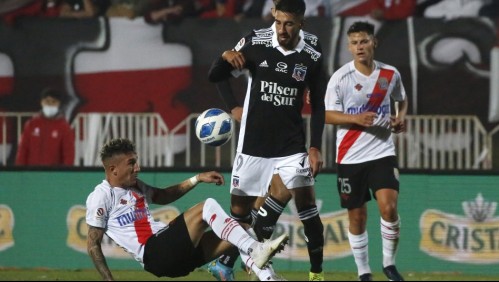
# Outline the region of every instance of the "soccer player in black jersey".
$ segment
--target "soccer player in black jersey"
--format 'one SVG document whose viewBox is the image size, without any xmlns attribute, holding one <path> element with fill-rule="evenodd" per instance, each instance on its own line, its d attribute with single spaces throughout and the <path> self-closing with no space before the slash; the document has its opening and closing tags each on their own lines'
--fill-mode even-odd
<svg viewBox="0 0 499 282">
<path fill-rule="evenodd" d="M 316 176 L 322 167 L 322 157 L 320 152 L 325 113 L 324 108 L 323 68 L 323 58 L 316 37 L 303 32 L 305 5 L 303 0 L 281 0 L 275 7 L 275 26 L 265 29 L 255 30 L 241 40 L 234 49 L 223 52 L 222 56 L 215 61 L 209 73 L 209 79 L 218 86 L 223 99 L 235 119 L 241 121 L 241 127 L 231 180 L 231 216 L 242 222 L 251 223 L 251 209 L 256 198 L 265 196 L 272 178 L 278 179 L 293 197 L 308 240 L 307 244 L 311 263 L 310 280 L 323 279 L 322 269 L 324 240 L 323 227 L 315 201 L 314 185 Z M 260 240 L 268 238 L 272 235 L 273 228 L 288 201 L 286 193 L 275 193 L 271 190 L 259 212 L 255 225 L 255 231 Z M 239 105 L 225 82 L 241 73 L 248 75 L 248 88 L 243 107 Z M 310 146 L 307 151 L 302 115 L 303 97 L 305 90 L 309 88 L 312 113 Z"/>
</svg>

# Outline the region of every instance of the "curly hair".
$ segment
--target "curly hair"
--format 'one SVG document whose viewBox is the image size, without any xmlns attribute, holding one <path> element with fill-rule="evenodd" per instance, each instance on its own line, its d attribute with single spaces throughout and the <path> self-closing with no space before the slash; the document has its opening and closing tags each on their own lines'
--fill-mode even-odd
<svg viewBox="0 0 499 282">
<path fill-rule="evenodd" d="M 122 138 L 116 138 L 118 139 L 113 139 L 111 140 L 103 146 L 100 152 L 100 157 L 102 162 L 111 158 L 117 155 L 131 153 L 136 153 L 136 148 L 134 143 L 128 139 Z"/>
</svg>

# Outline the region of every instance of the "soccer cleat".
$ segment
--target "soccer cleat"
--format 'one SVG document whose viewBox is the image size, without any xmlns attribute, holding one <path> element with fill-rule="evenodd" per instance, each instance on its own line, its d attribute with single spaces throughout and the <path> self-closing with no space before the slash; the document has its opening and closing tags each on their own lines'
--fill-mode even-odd
<svg viewBox="0 0 499 282">
<path fill-rule="evenodd" d="M 390 281 L 404 281 L 404 279 L 400 273 L 398 271 L 395 266 L 396 265 L 391 265 L 383 268 L 383 272 L 385 275 L 389 280 Z"/>
<path fill-rule="evenodd" d="M 324 276 L 323 272 L 319 273 L 317 273 L 309 272 L 309 281 L 324 281 Z"/>
<path fill-rule="evenodd" d="M 216 259 L 209 264 L 208 268 L 208 272 L 213 276 L 219 281 L 234 281 L 235 279 L 234 273 L 233 269 L 229 267 L 222 264 Z"/>
<path fill-rule="evenodd" d="M 366 273 L 359 276 L 359 281 L 373 281 L 372 276 L 372 274 L 370 273 Z"/>
<path fill-rule="evenodd" d="M 255 243 L 255 247 L 250 249 L 249 254 L 252 259 L 257 267 L 261 269 L 266 266 L 271 258 L 277 253 L 283 250 L 285 246 L 288 242 L 289 238 L 287 234 L 284 234 L 273 240 L 267 240 L 263 243 L 259 242 Z"/>
</svg>

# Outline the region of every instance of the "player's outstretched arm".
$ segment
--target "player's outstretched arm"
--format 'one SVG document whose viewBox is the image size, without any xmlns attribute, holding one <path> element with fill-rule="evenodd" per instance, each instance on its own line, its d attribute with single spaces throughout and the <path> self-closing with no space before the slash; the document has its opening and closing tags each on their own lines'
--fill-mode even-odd
<svg viewBox="0 0 499 282">
<path fill-rule="evenodd" d="M 114 279 L 102 251 L 101 246 L 102 241 L 105 231 L 104 229 L 92 226 L 88 226 L 87 241 L 87 251 L 93 262 L 96 268 L 102 277 L 106 281 L 113 281 Z"/>
<path fill-rule="evenodd" d="M 163 189 L 159 188 L 153 188 L 153 193 L 152 197 L 153 203 L 163 205 L 171 203 L 177 200 L 183 196 L 191 190 L 200 182 L 209 183 L 213 183 L 217 185 L 222 185 L 225 183 L 223 175 L 215 171 L 206 172 L 200 173 L 180 183 Z M 147 185 L 140 181 L 139 185 Z"/>
</svg>

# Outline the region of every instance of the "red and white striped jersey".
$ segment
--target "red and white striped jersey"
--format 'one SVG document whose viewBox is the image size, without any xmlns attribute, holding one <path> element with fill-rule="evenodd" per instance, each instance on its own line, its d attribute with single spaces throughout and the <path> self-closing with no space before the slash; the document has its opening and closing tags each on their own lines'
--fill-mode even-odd
<svg viewBox="0 0 499 282">
<path fill-rule="evenodd" d="M 367 111 L 378 112 L 373 126 L 367 128 L 356 125 L 342 125 L 338 126 L 336 143 L 337 149 L 336 163 L 341 164 L 351 164 L 360 163 L 385 157 L 395 155 L 395 149 L 390 126 L 390 118 L 391 112 L 390 97 L 396 101 L 402 101 L 407 98 L 400 74 L 395 67 L 375 61 L 375 69 L 369 77 L 356 70 L 353 60 L 336 71 L 332 76 L 328 84 L 325 99 L 326 111 L 337 111 L 347 114 L 357 114 Z"/>
<path fill-rule="evenodd" d="M 152 190 L 145 185 L 139 185 L 143 191 L 129 188 L 125 189 L 117 187 L 111 187 L 108 181 L 104 180 L 101 184 L 97 185 L 94 190 L 88 197 L 86 203 L 86 221 L 88 225 L 105 229 L 107 236 L 129 253 L 139 262 L 143 264 L 143 257 L 145 244 L 148 238 L 166 226 L 163 222 L 155 221 L 151 215 L 148 204 L 151 200 Z"/>
</svg>

